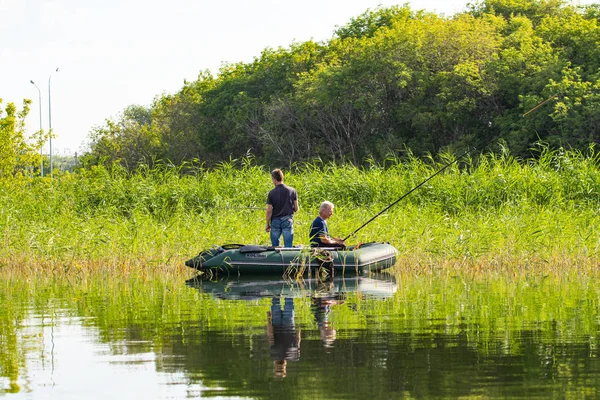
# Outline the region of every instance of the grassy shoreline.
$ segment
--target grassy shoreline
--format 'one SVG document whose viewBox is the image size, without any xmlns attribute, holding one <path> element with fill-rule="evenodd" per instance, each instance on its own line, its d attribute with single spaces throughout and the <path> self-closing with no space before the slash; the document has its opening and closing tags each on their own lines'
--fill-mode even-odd
<svg viewBox="0 0 600 400">
<path fill-rule="evenodd" d="M 252 158 L 223 164 L 213 171 L 191 166 L 185 171 L 167 166 L 139 170 L 132 174 L 120 169 L 95 168 L 74 174 L 64 173 L 54 178 L 13 178 L 0 180 L 0 226 L 2 233 L 0 255 L 0 273 L 20 271 L 50 273 L 102 269 L 114 272 L 165 267 L 185 269 L 183 262 L 204 248 L 225 243 L 269 243 L 268 235 L 264 231 L 264 200 L 271 187 L 267 167 L 253 165 Z M 534 269 L 553 271 L 570 267 L 591 272 L 599 265 L 600 241 L 600 156 L 591 148 L 589 153 L 542 150 L 537 160 L 518 160 L 507 154 L 487 155 L 452 166 L 358 232 L 349 242 L 386 241 L 398 248 L 400 255 L 397 270 L 429 270 L 438 268 L 474 271 L 478 269 L 519 272 Z M 391 160 L 384 166 L 373 165 L 366 169 L 347 166 L 308 164 L 286 173 L 286 183 L 298 189 L 301 209 L 296 216 L 296 244 L 306 244 L 309 227 L 322 199 L 336 203 L 336 211 L 329 224 L 333 235 L 346 236 L 453 158 L 443 154 L 435 160 L 423 161 L 413 158 Z"/>
</svg>

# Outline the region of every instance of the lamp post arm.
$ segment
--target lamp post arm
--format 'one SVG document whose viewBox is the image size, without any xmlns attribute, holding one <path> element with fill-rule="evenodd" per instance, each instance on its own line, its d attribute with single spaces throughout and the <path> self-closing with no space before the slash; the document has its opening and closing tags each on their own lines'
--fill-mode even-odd
<svg viewBox="0 0 600 400">
<path fill-rule="evenodd" d="M 52 74 L 50 74 L 48 81 L 48 98 L 49 122 L 48 120 L 49 126 L 49 151 L 50 171 L 51 179 L 53 176 L 53 161 L 52 142 L 52 138 L 53 132 L 52 134 L 51 115 L 51 82 Z M 59 68 L 56 68 L 55 72 L 59 72 Z"/>
</svg>

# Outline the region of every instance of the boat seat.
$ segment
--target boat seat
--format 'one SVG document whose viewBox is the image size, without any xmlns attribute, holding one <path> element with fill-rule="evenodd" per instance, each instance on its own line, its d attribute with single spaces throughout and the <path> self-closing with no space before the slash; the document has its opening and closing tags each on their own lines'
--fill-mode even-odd
<svg viewBox="0 0 600 400">
<path fill-rule="evenodd" d="M 272 251 L 274 247 L 270 247 L 259 245 L 246 245 L 239 248 L 239 252 L 242 253 L 256 253 L 268 251 Z"/>
</svg>

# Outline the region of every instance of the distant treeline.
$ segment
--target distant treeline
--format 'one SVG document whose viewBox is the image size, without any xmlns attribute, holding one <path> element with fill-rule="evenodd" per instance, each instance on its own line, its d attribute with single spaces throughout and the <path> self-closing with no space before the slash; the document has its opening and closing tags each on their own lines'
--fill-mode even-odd
<svg viewBox="0 0 600 400">
<path fill-rule="evenodd" d="M 600 139 L 600 5 L 575 6 L 564 0 L 485 0 L 468 5 L 467 11 L 448 17 L 399 6 L 369 10 L 336 29 L 330 41 L 293 43 L 289 48 L 265 49 L 253 62 L 224 65 L 216 76 L 207 71 L 201 73 L 196 81 L 186 82 L 179 92 L 156 97 L 151 107 L 129 106 L 119 117 L 93 129 L 90 135 L 90 152 L 81 159 L 84 165 L 120 163 L 128 169 L 167 160 L 176 165 L 197 161 L 209 167 L 221 162 L 251 154 L 261 163 L 268 166 L 284 166 L 319 159 L 325 162 L 349 162 L 360 165 L 409 152 L 418 156 L 446 151 L 455 152 L 497 137 L 515 155 L 529 157 L 532 144 L 541 140 L 551 146 L 583 150 Z M 525 113 L 552 96 L 550 101 L 524 117 Z"/>
</svg>

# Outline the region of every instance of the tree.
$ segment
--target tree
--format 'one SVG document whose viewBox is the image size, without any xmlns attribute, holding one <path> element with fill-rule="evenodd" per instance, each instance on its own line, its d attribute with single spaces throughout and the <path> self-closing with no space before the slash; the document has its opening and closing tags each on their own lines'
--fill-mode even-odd
<svg viewBox="0 0 600 400">
<path fill-rule="evenodd" d="M 42 133 L 38 132 L 36 140 L 32 143 L 28 142 L 25 132 L 25 119 L 30 109 L 31 100 L 25 99 L 23 102 L 23 109 L 19 112 L 13 103 L 8 103 L 3 111 L 0 107 L 0 177 L 8 177 L 20 173 L 31 173 L 34 167 L 38 165 L 40 160 L 39 150 L 44 139 Z M 0 99 L 0 106 L 2 103 L 2 99 Z"/>
<path fill-rule="evenodd" d="M 252 153 L 258 162 L 291 164 L 315 159 L 363 163 L 366 159 L 379 160 L 408 148 L 415 155 L 425 155 L 487 142 L 491 137 L 502 137 L 515 155 L 527 155 L 532 144 L 539 139 L 580 147 L 597 138 L 599 101 L 594 94 L 599 86 L 600 50 L 599 6 L 575 7 L 562 0 L 484 0 L 471 6 L 470 10 L 448 18 L 423 11 L 414 12 L 407 6 L 368 10 L 336 30 L 332 39 L 326 42 L 293 43 L 289 48 L 266 49 L 250 63 L 224 64 L 218 74 L 202 72 L 196 81 L 186 82 L 178 93 L 157 97 L 149 110 L 127 109 L 119 121 L 110 121 L 92 132 L 94 162 L 118 160 L 129 168 L 158 159 L 168 160 L 178 165 L 194 159 L 212 167 L 222 161 Z M 522 114 L 553 94 L 560 90 L 560 101 L 554 101 L 524 119 Z"/>
<path fill-rule="evenodd" d="M 118 162 L 130 169 L 134 169 L 141 165 L 152 165 L 155 158 L 161 158 L 160 149 L 160 139 L 152 127 L 151 110 L 142 106 L 132 105 L 125 109 L 117 121 L 107 120 L 104 126 L 94 127 L 90 135 L 92 153 L 82 158 L 83 165 L 97 164 L 101 161 L 111 164 Z"/>
<path fill-rule="evenodd" d="M 345 25 L 337 29 L 335 33 L 339 39 L 371 37 L 383 28 L 389 28 L 398 20 L 411 18 L 414 14 L 407 5 L 402 7 L 394 6 L 386 8 L 380 6 L 374 10 L 369 10 L 357 17 L 353 18 Z"/>
</svg>

